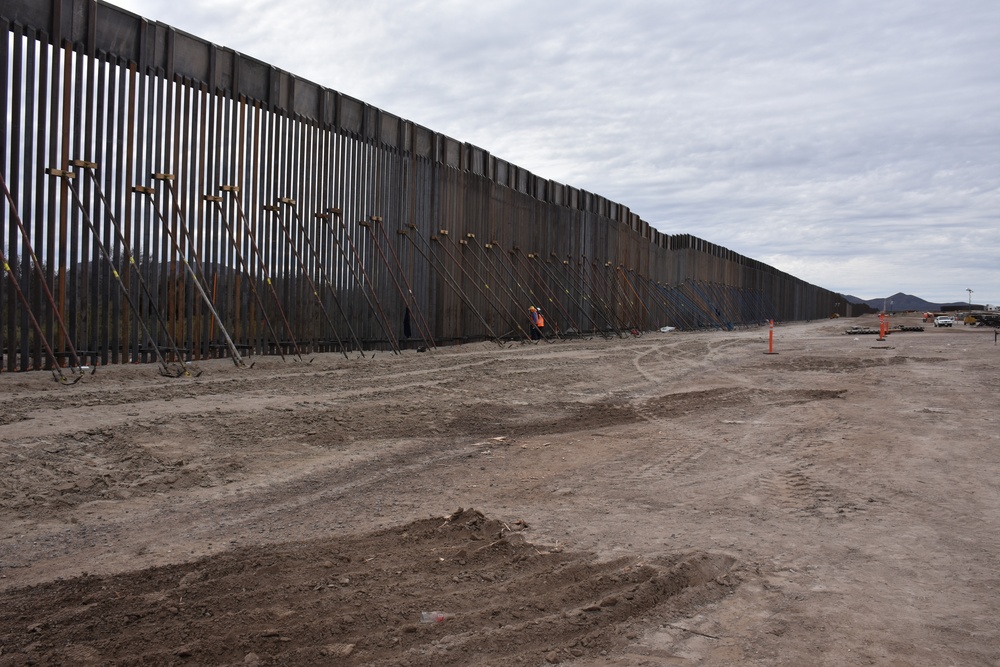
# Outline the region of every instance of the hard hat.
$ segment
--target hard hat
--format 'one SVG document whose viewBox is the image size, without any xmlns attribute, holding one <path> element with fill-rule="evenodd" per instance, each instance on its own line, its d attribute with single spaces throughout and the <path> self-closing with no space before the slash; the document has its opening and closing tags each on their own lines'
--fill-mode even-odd
<svg viewBox="0 0 1000 667">
<path fill-rule="evenodd" d="M 529 309 L 529 311 L 536 311 L 536 308 L 534 306 L 530 306 Z"/>
</svg>

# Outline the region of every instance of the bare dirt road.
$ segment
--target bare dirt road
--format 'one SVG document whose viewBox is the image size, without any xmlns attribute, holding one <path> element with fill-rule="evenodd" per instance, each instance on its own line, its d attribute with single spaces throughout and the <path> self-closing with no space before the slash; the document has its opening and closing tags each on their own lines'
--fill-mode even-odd
<svg viewBox="0 0 1000 667">
<path fill-rule="evenodd" d="M 686 665 L 992 665 L 1000 662 L 1000 420 L 1000 353 L 991 330 L 960 327 L 876 336 L 844 335 L 849 324 L 875 324 L 871 319 L 788 324 L 775 329 L 775 355 L 767 355 L 766 328 L 729 332 L 657 333 L 626 340 L 575 340 L 500 348 L 488 343 L 362 360 L 320 354 L 308 365 L 261 358 L 252 370 L 238 370 L 226 361 L 204 362 L 198 378 L 162 379 L 152 366 L 107 367 L 72 388 L 56 385 L 46 373 L 0 374 L 0 665 Z M 420 612 L 442 612 L 427 624 Z"/>
</svg>

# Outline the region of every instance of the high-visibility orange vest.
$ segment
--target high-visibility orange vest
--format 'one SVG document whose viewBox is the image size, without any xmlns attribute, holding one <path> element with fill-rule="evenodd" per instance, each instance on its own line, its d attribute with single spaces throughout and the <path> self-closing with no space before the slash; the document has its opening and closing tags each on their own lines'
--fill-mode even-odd
<svg viewBox="0 0 1000 667">
<path fill-rule="evenodd" d="M 543 314 L 539 311 L 538 313 L 537 311 L 537 327 L 541 328 L 544 327 L 544 318 Z"/>
</svg>

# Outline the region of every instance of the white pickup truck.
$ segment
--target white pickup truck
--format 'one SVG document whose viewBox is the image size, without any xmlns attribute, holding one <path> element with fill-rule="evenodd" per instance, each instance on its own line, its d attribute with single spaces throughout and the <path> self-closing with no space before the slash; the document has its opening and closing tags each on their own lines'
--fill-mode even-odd
<svg viewBox="0 0 1000 667">
<path fill-rule="evenodd" d="M 934 318 L 934 327 L 952 327 L 954 323 L 954 318 L 947 316 L 939 316 Z"/>
</svg>

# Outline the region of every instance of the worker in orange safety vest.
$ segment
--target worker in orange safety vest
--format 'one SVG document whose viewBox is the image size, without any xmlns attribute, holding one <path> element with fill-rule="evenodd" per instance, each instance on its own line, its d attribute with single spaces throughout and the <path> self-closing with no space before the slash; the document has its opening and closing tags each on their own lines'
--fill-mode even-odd
<svg viewBox="0 0 1000 667">
<path fill-rule="evenodd" d="M 529 306 L 530 336 L 532 340 L 539 340 L 541 336 L 540 326 L 542 326 L 544 322 L 540 312 L 533 306 Z"/>
</svg>

